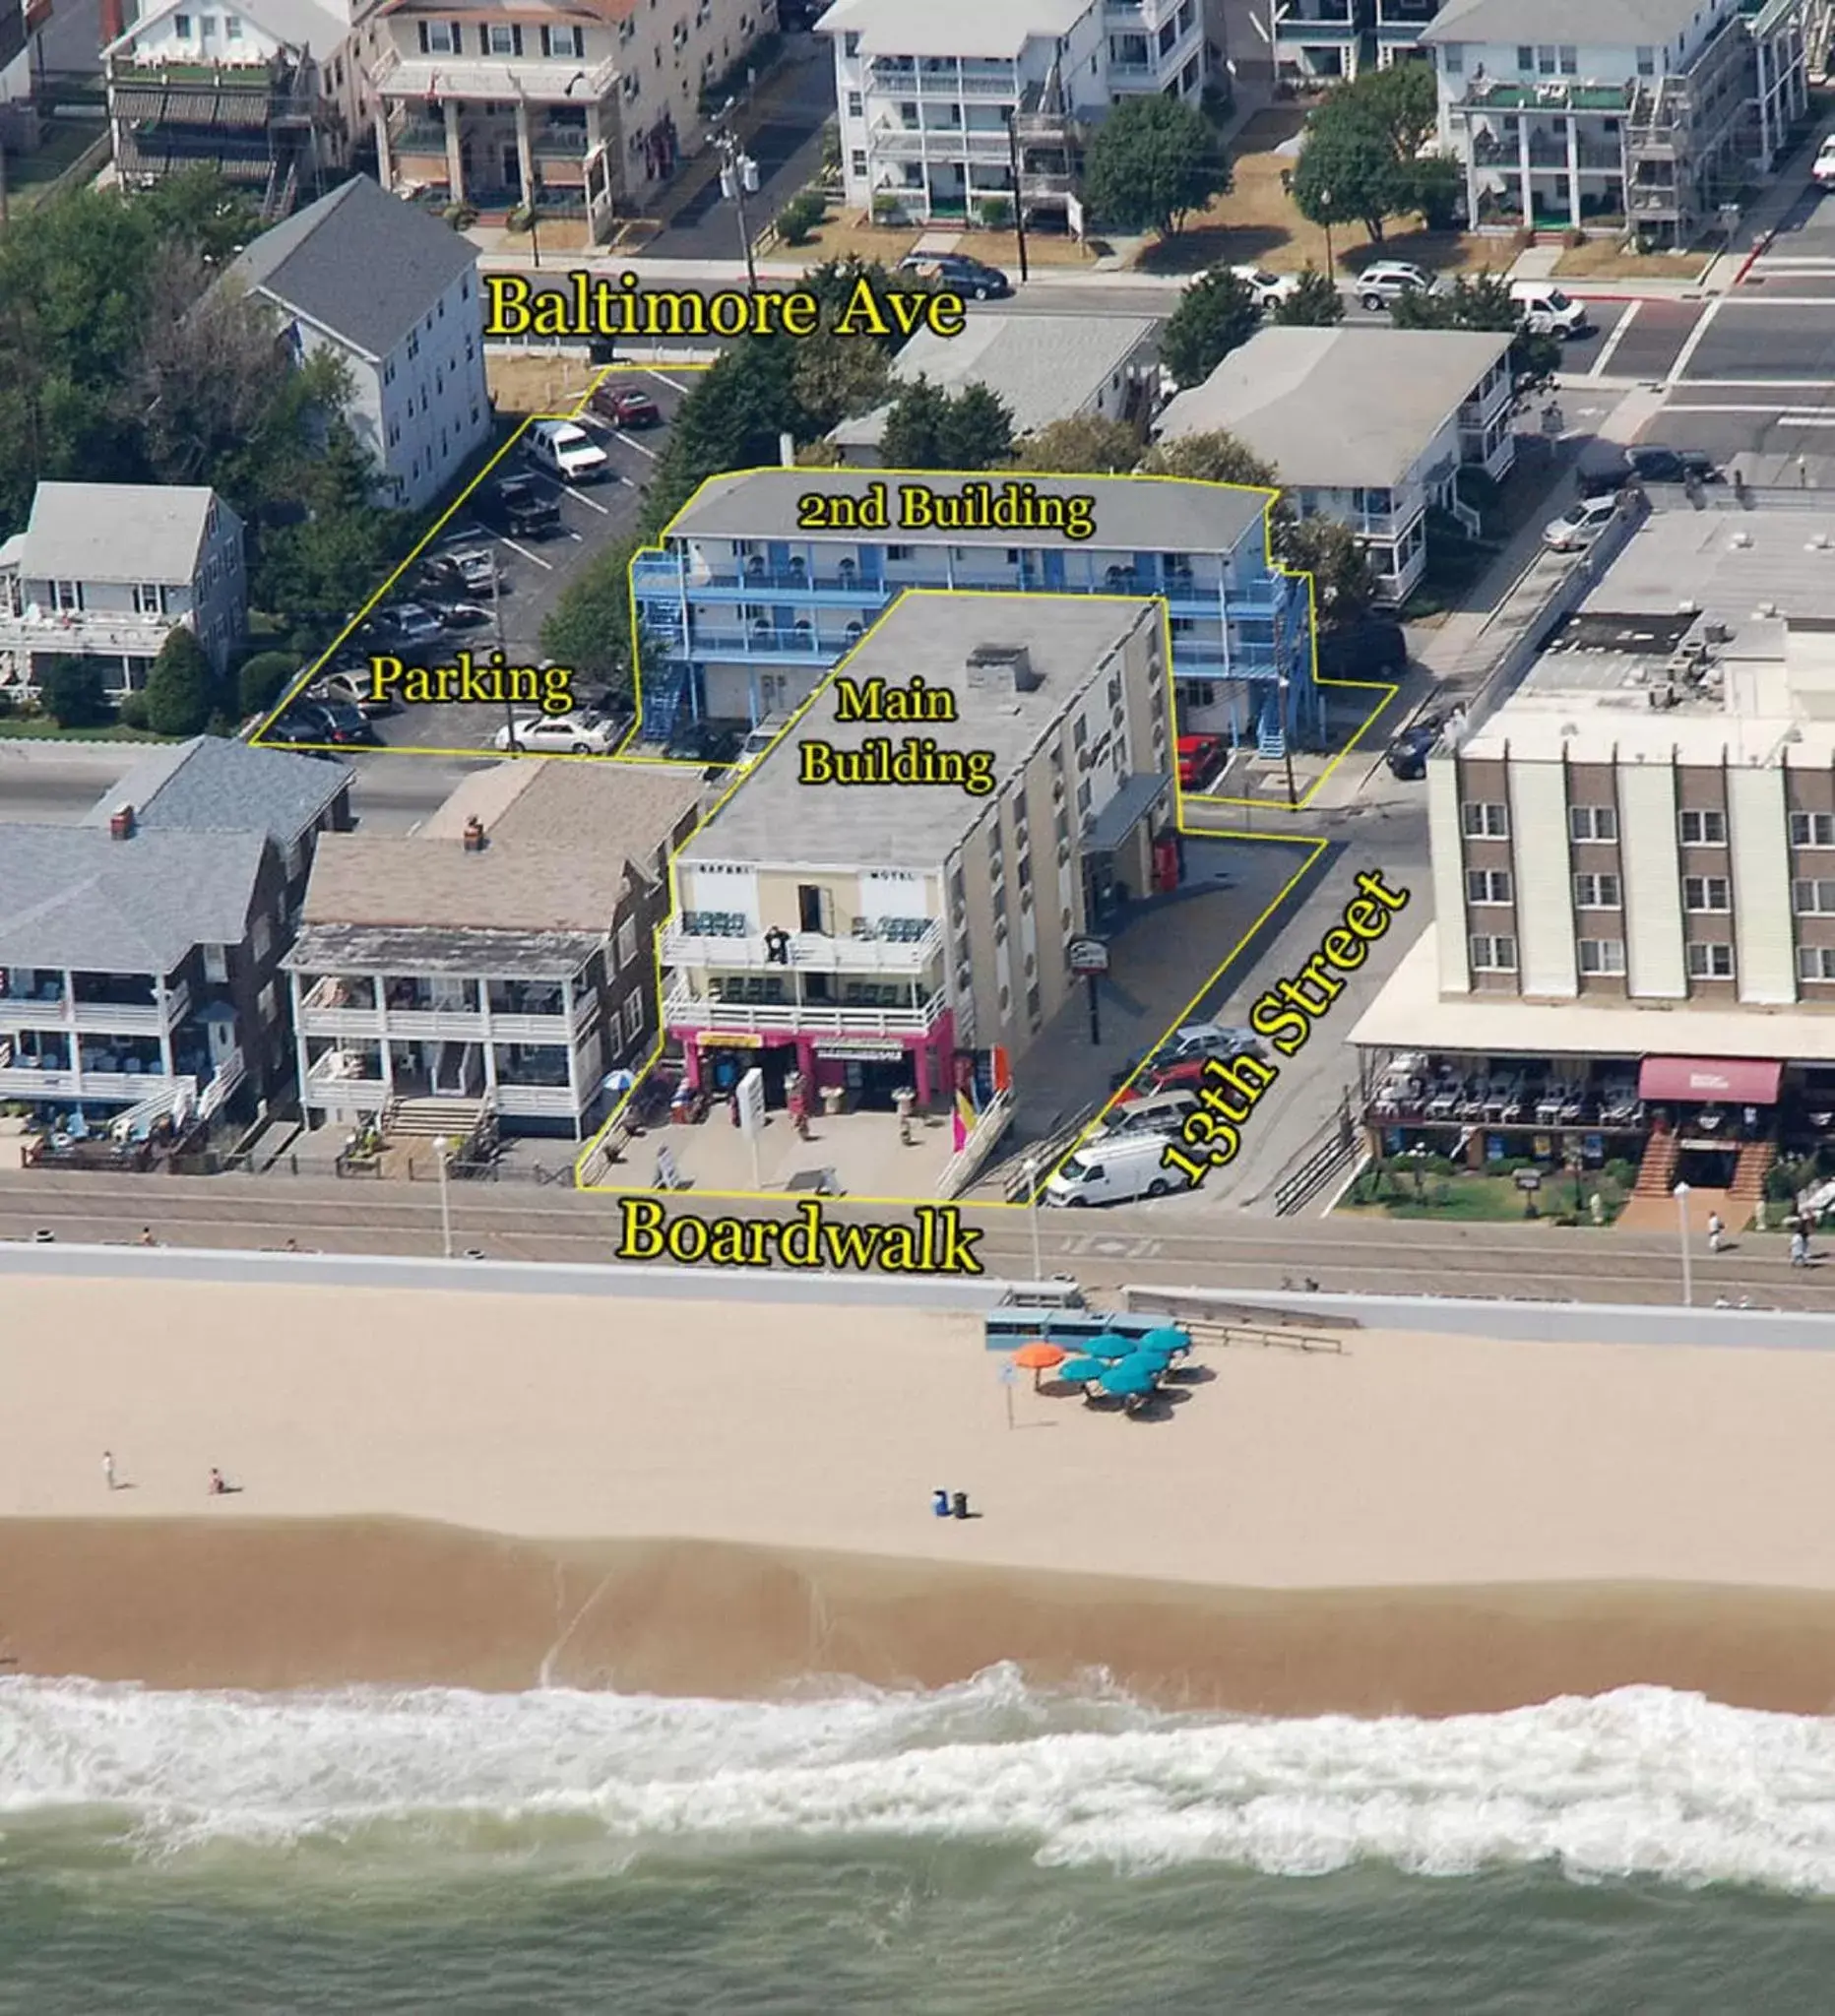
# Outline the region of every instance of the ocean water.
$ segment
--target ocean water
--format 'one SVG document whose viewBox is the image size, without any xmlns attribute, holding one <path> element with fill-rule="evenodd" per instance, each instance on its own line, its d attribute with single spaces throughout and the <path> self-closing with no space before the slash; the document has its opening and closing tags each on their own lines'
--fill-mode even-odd
<svg viewBox="0 0 1835 2016">
<path fill-rule="evenodd" d="M 83 1682 L 0 1680 L 0 2011 L 51 2016 L 436 2011 L 446 2016 L 897 2011 L 922 2016 L 1081 2016 L 1081 2012 L 1820 2012 L 1835 2008 L 1835 1721 L 1751 1713 L 1650 1687 L 1450 1721 L 1247 1720 L 1155 1712 L 1103 1687 L 1042 1693 L 1001 1668 L 935 1693 L 832 1689 L 764 1705 L 548 1691 L 512 1696 L 366 1689 L 294 1696 L 167 1693 Z"/>
</svg>

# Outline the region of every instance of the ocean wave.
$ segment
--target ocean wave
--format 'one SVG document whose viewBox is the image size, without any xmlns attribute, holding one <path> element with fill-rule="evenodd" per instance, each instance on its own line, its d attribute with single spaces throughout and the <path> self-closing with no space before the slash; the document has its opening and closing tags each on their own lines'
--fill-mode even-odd
<svg viewBox="0 0 1835 2016">
<path fill-rule="evenodd" d="M 1105 1864 L 1139 1873 L 1205 1861 L 1304 1876 L 1379 1859 L 1411 1872 L 1451 1876 L 1500 1864 L 1550 1862 L 1576 1880 L 1638 1875 L 1690 1884 L 1731 1882 L 1835 1895 L 1835 1721 L 1731 1709 L 1692 1695 L 1641 1687 L 1497 1714 L 1452 1718 L 1253 1720 L 1157 1712 L 1100 1686 L 1074 1693 L 1030 1689 L 1015 1670 L 997 1667 L 960 1685 L 922 1693 L 852 1688 L 819 1697 L 750 1704 L 552 1690 L 506 1696 L 431 1688 L 277 1695 L 166 1692 L 82 1681 L 0 1680 L 0 1829 L 39 1816 L 104 1814 L 141 1850 L 181 1851 L 204 1843 L 356 1839 L 407 1823 L 417 1831 L 561 1823 L 603 1839 L 620 1857 L 676 1847 L 815 1844 L 865 1836 L 1023 1844 L 1043 1865 Z"/>
</svg>

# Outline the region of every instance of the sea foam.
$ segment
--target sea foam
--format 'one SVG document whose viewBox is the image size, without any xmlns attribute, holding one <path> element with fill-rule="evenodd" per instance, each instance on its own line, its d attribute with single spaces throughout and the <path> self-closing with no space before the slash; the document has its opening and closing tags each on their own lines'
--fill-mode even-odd
<svg viewBox="0 0 1835 2016">
<path fill-rule="evenodd" d="M 1076 1694 L 1029 1689 L 1014 1670 L 996 1667 L 963 1684 L 923 1693 L 850 1688 L 819 1697 L 750 1704 L 552 1690 L 503 1696 L 438 1689 L 272 1695 L 158 1691 L 83 1681 L 0 1680 L 0 1831 L 44 1816 L 103 1818 L 142 1851 L 180 1852 L 208 1841 L 290 1842 L 450 1831 L 456 1849 L 479 1822 L 600 1836 L 620 1858 L 676 1848 L 767 1848 L 868 1837 L 1011 1843 L 1046 1865 L 1108 1865 L 1136 1873 L 1207 1861 L 1295 1875 L 1325 1873 L 1367 1858 L 1423 1874 L 1458 1874 L 1505 1863 L 1549 1862 L 1578 1881 L 1638 1874 L 1681 1883 L 1736 1882 L 1835 1895 L 1835 1721 L 1731 1709 L 1692 1695 L 1640 1687 L 1497 1714 L 1441 1719 L 1240 1719 L 1156 1712 L 1098 1686 Z"/>
</svg>

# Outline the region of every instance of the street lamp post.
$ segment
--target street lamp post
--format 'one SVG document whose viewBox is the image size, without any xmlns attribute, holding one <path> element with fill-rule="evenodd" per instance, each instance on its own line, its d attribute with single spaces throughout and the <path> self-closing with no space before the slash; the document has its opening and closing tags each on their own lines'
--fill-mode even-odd
<svg viewBox="0 0 1835 2016">
<path fill-rule="evenodd" d="M 1041 1245 L 1037 1181 L 1038 1164 L 1036 1157 L 1030 1154 L 1024 1158 L 1023 1168 L 1028 1188 L 1027 1205 L 1029 1221 L 1034 1281 L 1039 1281 L 1044 1279 Z"/>
<path fill-rule="evenodd" d="M 1297 808 L 1297 800 L 1291 743 L 1291 722 L 1288 696 L 1291 682 L 1287 674 L 1281 674 L 1277 680 L 1288 803 L 1290 811 Z"/>
<path fill-rule="evenodd" d="M 1684 1307 L 1692 1306 L 1692 1280 L 1687 1204 L 1689 1186 L 1685 1181 L 1677 1183 L 1674 1193 L 1678 1207 L 1678 1228 L 1680 1244 L 1683 1302 Z"/>
<path fill-rule="evenodd" d="M 445 1257 L 453 1258 L 453 1242 L 450 1207 L 448 1164 L 452 1145 L 448 1137 L 440 1136 L 433 1143 L 437 1159 L 443 1252 Z"/>
<path fill-rule="evenodd" d="M 1323 220 L 1322 226 L 1325 238 L 1326 264 L 1326 275 L 1336 287 L 1335 267 L 1331 230 L 1332 190 L 1328 187 L 1321 189 L 1319 196 L 1320 208 Z"/>
<path fill-rule="evenodd" d="M 1005 112 L 1005 118 L 1013 195 L 1014 219 L 1020 278 L 1023 284 L 1029 280 L 1029 269 L 1019 153 L 1016 129 L 1016 106 L 1007 106 Z"/>
<path fill-rule="evenodd" d="M 744 262 L 746 267 L 748 291 L 755 292 L 757 288 L 755 262 L 744 198 L 759 189 L 759 175 L 756 161 L 744 154 L 736 136 L 724 126 L 717 126 L 709 136 L 721 158 L 720 184 L 723 195 L 734 201 Z M 729 100 L 720 116 L 723 120 L 730 109 Z"/>
</svg>

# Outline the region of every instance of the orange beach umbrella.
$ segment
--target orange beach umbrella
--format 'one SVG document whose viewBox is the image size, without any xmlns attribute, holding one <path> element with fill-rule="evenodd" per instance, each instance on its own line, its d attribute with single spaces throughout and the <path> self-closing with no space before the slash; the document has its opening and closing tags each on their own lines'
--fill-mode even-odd
<svg viewBox="0 0 1835 2016">
<path fill-rule="evenodd" d="M 1035 1389 L 1039 1383 L 1039 1374 L 1061 1363 L 1068 1355 L 1064 1350 L 1044 1340 L 1034 1340 L 1021 1345 L 1012 1356 L 1015 1365 L 1035 1370 Z"/>
</svg>

